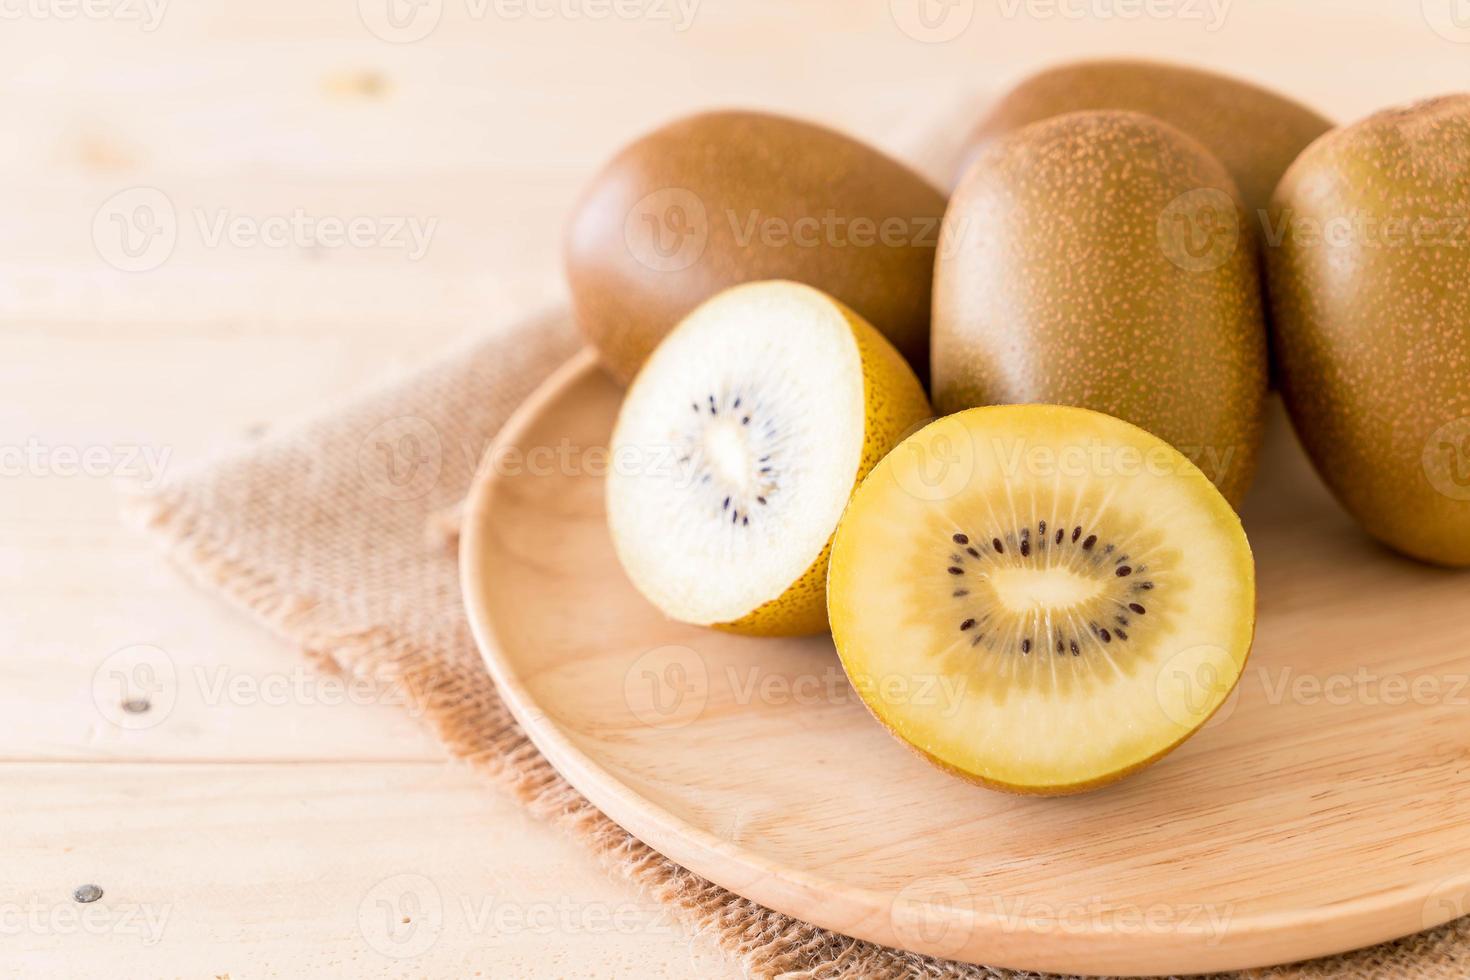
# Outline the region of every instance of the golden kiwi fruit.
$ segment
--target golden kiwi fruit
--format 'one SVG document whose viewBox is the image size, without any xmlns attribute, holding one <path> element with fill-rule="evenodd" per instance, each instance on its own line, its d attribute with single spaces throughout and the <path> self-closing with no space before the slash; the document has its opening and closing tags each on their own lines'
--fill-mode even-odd
<svg viewBox="0 0 1470 980">
<path fill-rule="evenodd" d="M 1034 122 L 1070 112 L 1086 110 L 1125 110 L 1147 113 L 1191 135 L 1217 156 L 1233 177 L 1253 221 L 1266 206 L 1280 177 L 1302 150 L 1334 124 L 1307 107 L 1254 84 L 1213 72 L 1141 60 L 1094 60 L 1055 67 L 1025 79 L 998 102 L 970 136 L 968 160 L 985 143 Z"/>
<path fill-rule="evenodd" d="M 909 168 L 859 141 L 808 122 L 757 112 L 719 111 L 683 118 L 638 139 L 618 153 L 591 182 L 571 216 L 565 243 L 565 262 L 577 321 L 615 378 L 628 381 L 663 336 L 700 303 L 725 288 L 752 280 L 787 279 L 812 285 L 844 303 L 883 334 L 920 371 L 926 370 L 932 270 L 945 197 Z"/>
<path fill-rule="evenodd" d="M 1199 469 L 1160 439 L 1130 424 L 1089 410 L 1041 405 L 974 408 L 936 421 L 907 438 L 873 470 L 852 499 L 834 537 L 827 591 L 834 642 L 854 688 L 881 723 L 924 758 L 965 779 L 1016 793 L 1056 795 L 1098 787 L 1152 763 L 1195 732 L 1223 705 L 1244 669 L 1254 634 L 1254 564 L 1240 520 Z"/>
<path fill-rule="evenodd" d="M 728 288 L 695 309 L 657 347 L 628 390 L 611 439 L 614 466 L 607 482 L 608 522 L 618 557 L 634 586 L 666 615 L 679 621 L 753 635 L 801 635 L 827 629 L 825 592 L 830 538 L 857 483 L 886 452 L 931 412 L 918 378 L 892 345 L 852 310 L 809 285 L 774 280 Z"/>
<path fill-rule="evenodd" d="M 1166 123 L 1136 112 L 1077 112 L 1033 124 L 987 144 L 955 192 L 942 231 L 944 247 L 936 265 L 932 346 L 933 397 L 941 415 L 988 404 L 1045 403 L 1079 406 L 1115 415 L 1166 440 L 1197 463 L 1233 505 L 1240 503 L 1253 475 L 1262 431 L 1267 359 L 1257 259 L 1230 175 L 1202 145 Z"/>
<path fill-rule="evenodd" d="M 1370 534 L 1407 555 L 1451 566 L 1470 566 L 1470 95 L 1453 95 L 1381 112 L 1320 139 L 1295 162 L 1279 185 L 1271 208 L 1267 253 L 1276 359 L 1282 393 L 1299 437 L 1322 477 L 1345 507 Z"/>
</svg>

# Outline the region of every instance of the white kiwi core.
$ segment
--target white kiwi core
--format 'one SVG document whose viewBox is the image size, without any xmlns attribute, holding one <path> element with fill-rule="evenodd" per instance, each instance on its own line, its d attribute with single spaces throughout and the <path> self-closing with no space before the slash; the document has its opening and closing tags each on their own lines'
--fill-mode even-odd
<svg viewBox="0 0 1470 980">
<path fill-rule="evenodd" d="M 1001 569 L 990 573 L 989 583 L 999 604 L 1019 614 L 1041 609 L 1066 609 L 1084 605 L 1099 595 L 1104 585 L 1094 578 L 1078 574 L 1068 569 L 1059 567 L 1038 569 L 1026 568 Z"/>
</svg>

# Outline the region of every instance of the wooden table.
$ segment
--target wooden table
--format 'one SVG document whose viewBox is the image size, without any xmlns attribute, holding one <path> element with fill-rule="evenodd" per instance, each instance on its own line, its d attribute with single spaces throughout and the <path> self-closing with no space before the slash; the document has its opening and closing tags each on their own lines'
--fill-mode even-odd
<svg viewBox="0 0 1470 980">
<path fill-rule="evenodd" d="M 112 476 L 151 479 L 338 399 L 497 319 L 561 301 L 557 240 L 571 197 L 599 161 L 627 137 L 696 105 L 759 105 L 826 120 L 911 159 L 942 182 L 951 145 L 981 96 L 1035 65 L 1093 53 L 1145 54 L 1265 79 L 1345 119 L 1393 101 L 1465 87 L 1470 34 L 1445 25 L 1449 3 L 1287 5 L 1269 0 L 1178 0 L 1175 17 L 1122 20 L 1107 0 L 1074 0 L 1050 18 L 1046 2 L 952 2 L 924 27 L 908 0 L 633 2 L 642 17 L 596 16 L 576 3 L 431 0 L 405 20 L 387 21 L 385 0 L 218 2 L 11 0 L 0 8 L 0 477 L 0 616 L 4 869 L 0 891 L 0 970 L 71 976 L 737 976 L 733 965 L 625 885 L 606 878 L 591 857 L 445 757 L 403 709 L 316 677 L 298 654 L 222 603 L 187 586 L 117 514 Z M 150 712 L 130 716 L 107 697 L 109 656 L 140 644 L 158 648 L 167 694 Z M 171 249 L 140 237 L 129 254 L 113 222 L 161 201 L 177 219 Z M 294 219 L 369 219 L 358 246 L 311 245 Z M 439 910 L 416 935 L 390 931 L 411 901 Z M 393 228 L 398 217 L 432 229 L 424 255 Z M 89 883 L 103 898 L 81 905 L 72 892 Z"/>
</svg>

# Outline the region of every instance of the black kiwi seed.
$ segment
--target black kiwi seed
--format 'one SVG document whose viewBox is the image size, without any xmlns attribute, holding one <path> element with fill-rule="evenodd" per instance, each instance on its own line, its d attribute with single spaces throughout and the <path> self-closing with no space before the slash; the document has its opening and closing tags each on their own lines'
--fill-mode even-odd
<svg viewBox="0 0 1470 980">
<path fill-rule="evenodd" d="M 966 552 L 972 556 L 972 557 L 979 558 L 981 557 L 980 553 L 972 546 L 966 548 Z"/>
<path fill-rule="evenodd" d="M 741 398 L 738 396 L 734 399 L 732 407 L 738 409 L 741 405 Z"/>
<path fill-rule="evenodd" d="M 749 522 L 748 515 L 742 517 L 742 526 L 748 526 Z"/>
<path fill-rule="evenodd" d="M 1023 532 L 1023 536 L 1020 543 L 1020 552 L 1023 557 L 1028 557 L 1030 553 L 1030 547 L 1029 538 L 1025 536 L 1025 532 Z"/>
<path fill-rule="evenodd" d="M 1024 654 L 1029 654 L 1032 645 L 1030 638 L 1022 639 L 1021 646 L 1021 652 Z"/>
<path fill-rule="evenodd" d="M 1081 534 L 1082 529 L 1079 527 L 1074 528 L 1073 532 L 1071 536 L 1071 541 L 1075 543 L 1077 541 Z"/>
<path fill-rule="evenodd" d="M 1082 546 L 1084 550 L 1091 550 L 1095 545 L 1097 541 L 1097 536 L 1094 534 L 1088 536 L 1084 541 Z"/>
<path fill-rule="evenodd" d="M 1109 632 L 1105 627 L 1099 630 L 1099 635 L 1101 639 L 1105 644 L 1110 642 L 1111 637 Z"/>
<path fill-rule="evenodd" d="M 964 575 L 963 569 L 956 566 L 951 566 L 946 570 L 952 575 Z"/>
<path fill-rule="evenodd" d="M 749 416 L 743 416 L 741 420 L 741 425 L 749 425 L 751 420 Z"/>
<path fill-rule="evenodd" d="M 1070 651 L 1073 656 L 1080 656 L 1080 650 L 1075 639 L 1070 642 Z"/>
<path fill-rule="evenodd" d="M 1116 634 L 1120 640 L 1126 641 L 1128 637 L 1127 633 L 1121 628 L 1116 629 Z"/>
<path fill-rule="evenodd" d="M 767 504 L 767 499 L 763 496 L 759 496 L 755 499 L 757 499 L 758 504 L 763 505 Z"/>
<path fill-rule="evenodd" d="M 974 627 L 976 621 L 974 618 L 970 618 L 963 621 L 959 627 L 961 631 L 966 631 Z"/>
<path fill-rule="evenodd" d="M 962 533 L 956 533 L 951 536 L 954 543 L 961 545 L 966 545 L 970 542 L 968 536 Z"/>
<path fill-rule="evenodd" d="M 1059 654 L 1064 652 L 1065 646 L 1064 641 L 1059 638 L 1056 645 L 1056 649 Z"/>
<path fill-rule="evenodd" d="M 1128 608 L 1136 614 L 1140 615 L 1144 615 L 1146 611 L 1145 607 L 1136 602 L 1130 602 Z"/>
<path fill-rule="evenodd" d="M 1132 567 L 1125 565 L 1118 567 L 1115 572 L 1116 577 L 1126 577 L 1132 573 Z"/>
<path fill-rule="evenodd" d="M 1147 581 L 1138 585 L 1137 588 L 1145 591 L 1152 590 L 1154 586 L 1151 581 Z"/>
<path fill-rule="evenodd" d="M 724 499 L 722 506 L 722 510 L 728 509 L 731 499 L 728 495 Z"/>
<path fill-rule="evenodd" d="M 953 597 L 963 597 L 968 595 L 969 591 L 966 589 L 958 589 L 953 592 Z"/>
<path fill-rule="evenodd" d="M 1005 552 L 999 537 L 992 539 L 992 544 L 995 551 L 1002 554 Z"/>
<path fill-rule="evenodd" d="M 1056 532 L 1055 539 L 1055 543 L 1059 545 L 1063 542 L 1065 531 L 1060 529 Z"/>
<path fill-rule="evenodd" d="M 1045 520 L 1041 520 L 1038 524 L 1038 535 L 1044 536 L 1046 532 L 1047 525 Z"/>
</svg>

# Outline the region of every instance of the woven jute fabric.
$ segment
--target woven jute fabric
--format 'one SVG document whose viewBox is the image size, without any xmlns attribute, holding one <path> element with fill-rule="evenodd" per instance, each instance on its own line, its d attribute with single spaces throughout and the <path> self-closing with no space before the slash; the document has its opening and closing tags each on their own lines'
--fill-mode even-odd
<svg viewBox="0 0 1470 980">
<path fill-rule="evenodd" d="M 804 978 L 991 978 L 1036 976 L 933 960 L 835 934 L 745 900 L 683 869 L 628 834 L 577 793 L 535 749 L 500 700 L 475 648 L 461 605 L 455 557 L 446 533 L 484 449 L 518 403 L 580 346 L 568 318 L 554 314 L 509 325 L 402 381 L 174 478 L 154 492 L 130 498 L 129 508 L 161 541 L 180 567 L 330 668 L 396 685 L 450 753 L 505 788 L 541 819 L 562 826 L 603 858 L 609 868 L 667 906 L 690 930 L 709 935 L 754 976 Z M 1253 973 L 1252 977 L 1406 980 L 1470 977 L 1469 916 L 1436 930 L 1345 956 Z"/>
</svg>

